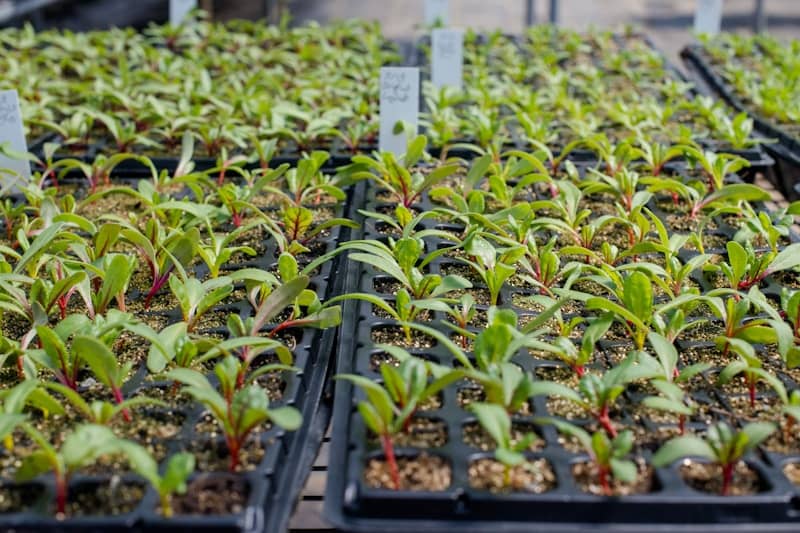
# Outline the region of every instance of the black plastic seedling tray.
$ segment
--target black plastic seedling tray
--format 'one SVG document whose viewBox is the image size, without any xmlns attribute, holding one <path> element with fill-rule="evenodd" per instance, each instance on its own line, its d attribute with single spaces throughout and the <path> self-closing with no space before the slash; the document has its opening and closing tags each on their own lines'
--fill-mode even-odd
<svg viewBox="0 0 800 533">
<path fill-rule="evenodd" d="M 757 131 L 765 137 L 774 141 L 763 145 L 765 150 L 776 160 L 773 176 L 767 175 L 788 199 L 795 200 L 800 198 L 800 191 L 795 190 L 800 180 L 800 140 L 788 134 L 773 123 L 745 105 L 734 93 L 722 77 L 716 72 L 703 54 L 703 49 L 701 45 L 691 45 L 684 48 L 680 54 L 686 67 L 691 73 L 694 79 L 710 94 L 720 98 L 738 111 L 747 112 L 754 121 Z"/>
<path fill-rule="evenodd" d="M 293 433 L 272 426 L 254 439 L 265 451 L 260 463 L 252 470 L 231 475 L 227 471 L 195 472 L 189 481 L 199 479 L 203 485 L 230 487 L 230 483 L 244 483 L 248 496 L 240 512 L 228 515 L 179 515 L 166 520 L 156 513 L 157 495 L 143 480 L 132 474 L 124 474 L 120 478 L 146 487 L 142 501 L 128 514 L 113 516 L 70 517 L 61 521 L 52 518 L 53 480 L 48 474 L 23 487 L 31 487 L 24 512 L 0 514 L 0 531 L 153 531 L 256 532 L 285 530 L 300 491 L 320 446 L 328 420 L 320 410 L 337 336 L 336 328 L 321 330 L 305 328 L 285 331 L 296 343 L 293 351 L 298 372 L 283 372 L 280 377 L 284 386 L 281 399 L 274 401 L 273 406 L 293 405 L 303 413 L 303 426 Z M 142 411 L 155 422 L 166 419 L 180 421 L 180 430 L 172 437 L 153 441 L 165 458 L 180 450 L 200 450 L 212 447 L 225 448 L 223 439 L 196 432 L 195 425 L 204 418 L 204 407 L 192 403 L 172 409 L 155 408 Z M 318 267 L 309 285 L 324 300 L 341 291 L 344 281 L 338 257 Z M 143 364 L 124 385 L 123 392 L 126 397 L 138 391 L 163 393 L 173 387 L 172 382 L 146 381 L 147 371 Z M 262 242 L 263 252 L 248 262 L 237 264 L 235 268 L 254 268 L 274 270 L 277 258 L 274 240 L 267 238 Z M 350 228 L 334 227 L 322 241 L 322 254 L 331 251 L 341 242 L 350 239 Z M 70 483 L 71 494 L 77 494 L 81 485 L 103 483 L 107 485 L 112 479 L 109 474 L 91 477 L 75 476 Z M 250 304 L 243 300 L 216 306 L 211 312 L 237 313 L 244 318 L 250 313 Z M 178 309 L 154 309 L 147 313 L 162 317 L 170 324 L 181 319 Z M 332 207 L 338 217 L 349 214 L 353 191 L 349 190 L 347 202 Z M 194 273 L 200 280 L 206 275 L 206 266 L 201 264 L 194 267 Z M 129 303 L 143 298 L 144 294 L 133 289 L 128 296 Z M 226 334 L 223 328 L 199 329 L 204 333 Z M 114 178 L 119 182 L 135 186 L 136 178 Z M 0 480 L 0 487 L 18 487 L 9 480 Z M 216 384 L 213 372 L 209 372 L 209 379 Z"/>
<path fill-rule="evenodd" d="M 573 478 L 571 466 L 588 458 L 562 445 L 554 428 L 535 424 L 533 417 L 551 415 L 545 396 L 531 399 L 528 412 L 511 417 L 515 424 L 525 424 L 543 439 L 544 445 L 525 454 L 531 460 L 546 459 L 556 476 L 556 487 L 542 494 L 496 493 L 470 487 L 467 471 L 470 462 L 493 455 L 467 444 L 462 437 L 464 427 L 477 421 L 459 402 L 458 395 L 475 386 L 466 381 L 444 389 L 438 409 L 420 411 L 416 416 L 435 421 L 445 429 L 446 442 L 430 447 L 395 447 L 397 458 L 420 456 L 421 452 L 444 459 L 451 469 L 450 486 L 442 491 L 399 491 L 369 487 L 364 478 L 365 467 L 370 458 L 383 458 L 380 446 L 372 439 L 355 406 L 363 393 L 346 381 L 336 381 L 331 454 L 325 502 L 325 517 L 342 531 L 374 532 L 517 531 L 584 531 L 590 528 L 614 531 L 797 531 L 800 527 L 800 490 L 789 482 L 780 469 L 787 462 L 799 459 L 761 451 L 746 457 L 747 464 L 759 474 L 763 491 L 749 496 L 724 497 L 695 491 L 682 480 L 678 464 L 654 470 L 651 492 L 621 497 L 596 496 L 582 491 Z M 368 302 L 347 301 L 340 338 L 337 373 L 354 373 L 380 381 L 372 333 L 377 329 L 396 326 L 395 322 L 377 316 Z M 653 422 L 630 411 L 642 394 L 630 387 L 625 393 L 628 400 L 615 416 L 642 436 L 642 443 L 633 456 L 646 461 L 653 454 L 654 441 L 648 446 L 647 437 L 670 425 Z M 348 260 L 347 285 L 392 301 L 392 293 L 376 287 L 375 282 L 390 279 L 369 265 Z M 566 368 L 561 362 L 536 358 L 523 350 L 512 361 L 538 377 Z M 624 336 L 600 341 L 601 355 L 593 365 L 608 368 L 621 349 L 629 349 Z M 455 362 L 451 352 L 433 342 L 429 347 L 407 348 L 410 352 L 446 365 Z M 536 314 L 513 305 L 514 297 L 532 294 L 531 290 L 504 286 L 500 296 L 500 304 L 513 309 L 522 317 Z M 377 200 L 373 189 L 365 190 L 366 211 L 391 211 L 395 205 Z M 459 263 L 446 255 L 430 262 L 430 272 L 442 273 Z M 363 239 L 385 239 L 372 220 L 363 224 Z M 451 330 L 438 325 L 445 317 L 435 312 L 426 324 L 450 336 Z M 717 232 L 731 239 L 733 229 L 720 220 Z M 717 392 L 700 390 L 696 399 L 700 404 L 712 401 L 707 395 Z M 419 228 L 449 227 L 427 218 Z M 683 343 L 681 349 L 710 346 L 711 342 Z M 425 238 L 429 250 L 445 245 L 443 241 Z M 434 207 L 425 197 L 415 208 L 424 211 Z M 710 282 L 698 274 L 696 282 L 706 288 Z M 726 407 L 729 395 L 721 395 L 715 400 Z M 707 421 L 689 420 L 689 427 L 705 425 Z M 788 386 L 798 387 L 788 376 L 782 376 Z M 652 210 L 662 218 L 666 216 L 653 205 Z M 585 424 L 590 421 L 577 419 L 572 423 Z M 765 289 L 766 294 L 775 293 L 771 286 Z"/>
<path fill-rule="evenodd" d="M 705 148 L 737 155 L 745 159 L 750 163 L 749 167 L 740 171 L 741 177 L 746 181 L 752 182 L 758 173 L 767 174 L 776 163 L 769 145 L 745 149 L 733 149 L 722 143 L 707 139 L 700 142 Z M 686 76 L 669 61 L 648 36 L 640 34 L 636 34 L 627 37 L 617 33 L 614 38 L 621 47 L 626 46 L 626 38 L 634 38 L 640 40 L 661 58 L 662 63 L 669 74 L 678 81 L 685 82 L 689 81 Z M 426 77 L 430 80 L 430 60 L 425 51 L 429 51 L 431 41 L 429 36 L 423 36 L 418 40 L 410 57 L 410 64 L 420 67 Z M 599 161 L 596 154 L 590 150 L 579 148 L 571 151 L 567 159 L 577 164 L 596 165 Z M 508 150 L 529 150 L 530 146 L 526 144 L 516 127 L 510 127 L 510 137 L 503 149 Z M 469 159 L 476 157 L 474 152 L 461 148 L 449 150 L 447 155 Z M 524 37 L 505 34 L 504 38 L 524 53 Z M 687 91 L 687 98 L 693 98 L 702 92 L 690 87 Z M 457 139 L 450 144 L 463 143 L 476 144 L 474 139 Z M 431 156 L 440 157 L 441 147 L 430 148 Z M 476 37 L 479 43 L 487 43 L 488 37 L 482 34 Z M 559 150 L 552 146 L 555 156 L 559 155 Z M 427 108 L 423 101 L 423 112 Z M 501 114 L 510 111 L 501 110 Z M 488 62 L 491 67 L 492 59 Z"/>
</svg>

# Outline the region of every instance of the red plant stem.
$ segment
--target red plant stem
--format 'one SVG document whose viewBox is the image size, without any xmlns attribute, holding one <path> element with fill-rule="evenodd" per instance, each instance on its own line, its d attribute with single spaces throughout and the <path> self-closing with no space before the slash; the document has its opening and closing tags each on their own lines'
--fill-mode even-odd
<svg viewBox="0 0 800 533">
<path fill-rule="evenodd" d="M 800 338 L 800 308 L 796 310 L 796 317 L 794 323 L 794 334 L 796 338 Z"/>
<path fill-rule="evenodd" d="M 756 394 L 756 385 L 755 376 L 753 376 L 748 378 L 748 390 L 751 409 L 755 408 Z"/>
<path fill-rule="evenodd" d="M 147 294 L 144 305 L 145 309 L 149 309 L 150 304 L 153 297 L 161 288 L 165 284 L 169 278 L 174 267 L 174 264 L 164 273 L 160 276 L 156 278 L 151 288 Z"/>
<path fill-rule="evenodd" d="M 685 433 L 685 429 L 686 417 L 684 414 L 680 414 L 679 417 L 679 427 L 680 435 L 684 435 Z"/>
<path fill-rule="evenodd" d="M 617 432 L 612 423 L 609 417 L 608 410 L 609 410 L 607 405 L 603 405 L 599 413 L 596 417 L 598 422 L 612 439 L 617 436 Z"/>
<path fill-rule="evenodd" d="M 63 371 L 56 373 L 56 377 L 57 381 L 66 386 L 74 390 L 77 390 L 77 381 L 71 378 Z"/>
<path fill-rule="evenodd" d="M 576 374 L 578 378 L 579 378 L 583 377 L 585 373 L 585 369 L 583 365 L 570 364 L 571 367 Z"/>
<path fill-rule="evenodd" d="M 391 435 L 387 434 L 381 435 L 381 442 L 382 446 L 390 472 L 390 476 L 395 490 L 400 490 L 400 482 L 398 468 L 396 461 Z"/>
<path fill-rule="evenodd" d="M 735 463 L 727 463 L 729 464 L 722 465 L 723 481 L 721 492 L 721 495 L 725 496 L 728 494 L 730 486 L 732 482 Z"/>
<path fill-rule="evenodd" d="M 245 364 L 241 365 L 236 377 L 236 382 L 235 386 L 237 390 L 241 389 L 245 382 L 245 375 L 247 367 Z"/>
<path fill-rule="evenodd" d="M 240 444 L 238 440 L 234 437 L 226 437 L 226 441 L 230 455 L 230 459 L 229 470 L 234 473 L 238 467 L 239 462 Z"/>
<path fill-rule="evenodd" d="M 120 293 L 116 295 L 116 299 L 118 307 L 118 309 L 122 312 L 126 312 L 125 292 L 121 292 Z"/>
<path fill-rule="evenodd" d="M 765 270 L 765 271 L 758 275 L 753 278 L 747 278 L 739 282 L 737 288 L 741 290 L 746 290 L 750 288 L 750 287 L 759 283 L 771 273 L 769 270 Z"/>
<path fill-rule="evenodd" d="M 112 388 L 113 395 L 118 405 L 124 402 L 124 398 L 121 391 L 118 387 Z M 123 419 L 127 422 L 131 422 L 131 416 L 129 411 L 127 408 L 122 410 Z"/>
<path fill-rule="evenodd" d="M 598 474 L 599 482 L 603 491 L 606 496 L 611 496 L 612 492 L 609 481 L 609 468 L 602 466 L 598 466 Z"/>
<path fill-rule="evenodd" d="M 67 493 L 67 480 L 65 475 L 59 469 L 55 469 L 56 509 L 58 513 L 64 515 L 66 511 Z"/>
<path fill-rule="evenodd" d="M 412 203 L 412 198 L 411 198 L 408 190 L 405 183 L 401 181 L 402 197 L 404 207 L 405 207 L 409 208 Z"/>
<path fill-rule="evenodd" d="M 288 319 L 283 322 L 277 325 L 267 336 L 269 338 L 273 338 L 275 334 L 285 329 L 298 326 L 303 326 L 310 321 L 307 319 Z"/>
<path fill-rule="evenodd" d="M 791 434 L 795 423 L 795 419 L 791 416 L 786 416 L 786 422 L 784 426 L 783 437 L 785 444 L 789 444 L 792 440 Z"/>
</svg>

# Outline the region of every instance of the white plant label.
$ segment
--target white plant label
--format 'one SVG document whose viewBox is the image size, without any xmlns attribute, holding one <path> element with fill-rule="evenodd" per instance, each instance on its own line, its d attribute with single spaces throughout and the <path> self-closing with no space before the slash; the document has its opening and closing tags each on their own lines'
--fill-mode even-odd
<svg viewBox="0 0 800 533">
<path fill-rule="evenodd" d="M 694 20 L 694 31 L 697 33 L 702 33 L 714 35 L 719 33 L 721 29 L 722 12 L 723 4 L 723 0 L 696 0 L 696 10 Z"/>
<path fill-rule="evenodd" d="M 169 5 L 169 20 L 171 25 L 176 26 L 182 23 L 190 11 L 197 8 L 197 0 L 170 0 Z"/>
<path fill-rule="evenodd" d="M 431 81 L 435 87 L 452 86 L 460 89 L 462 84 L 463 48 L 463 31 L 450 29 L 434 29 L 432 33 L 431 46 L 432 53 L 431 62 Z"/>
<path fill-rule="evenodd" d="M 27 148 L 17 90 L 10 90 L 0 91 L 0 144 L 8 143 L 12 150 L 22 153 L 27 153 Z M 30 180 L 30 164 L 28 160 L 13 159 L 0 155 L 0 191 L 4 194 L 12 190 L 18 190 L 17 183 Z"/>
<path fill-rule="evenodd" d="M 415 67 L 383 67 L 380 71 L 380 119 L 379 150 L 384 151 L 390 151 L 399 156 L 405 153 L 407 146 L 408 132 L 405 128 L 395 133 L 396 125 L 401 121 L 411 128 L 411 133 L 416 134 L 418 127 L 419 95 L 419 69 Z"/>
<path fill-rule="evenodd" d="M 426 26 L 431 26 L 439 22 L 444 26 L 449 25 L 449 0 L 425 0 L 424 7 L 424 22 Z"/>
</svg>

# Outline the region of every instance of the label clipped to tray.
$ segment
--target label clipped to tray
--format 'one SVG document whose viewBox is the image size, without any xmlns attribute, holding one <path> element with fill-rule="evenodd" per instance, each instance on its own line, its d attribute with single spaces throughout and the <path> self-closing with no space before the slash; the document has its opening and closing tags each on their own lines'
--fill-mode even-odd
<svg viewBox="0 0 800 533">
<path fill-rule="evenodd" d="M 454 29 L 435 29 L 432 31 L 431 48 L 431 80 L 434 86 L 439 87 L 450 86 L 461 89 L 462 83 L 463 59 L 463 31 Z"/>
<path fill-rule="evenodd" d="M 418 128 L 419 96 L 419 69 L 415 67 L 383 67 L 380 71 L 380 124 L 379 147 L 380 151 L 390 151 L 399 156 L 405 153 L 408 139 L 408 135 L 415 135 Z"/>
<path fill-rule="evenodd" d="M 694 29 L 695 33 L 701 33 L 713 35 L 718 34 L 721 29 L 721 25 L 723 4 L 723 0 L 696 0 L 696 8 L 694 20 Z"/>
<path fill-rule="evenodd" d="M 169 5 L 169 21 L 173 26 L 180 25 L 184 20 L 189 12 L 197 8 L 197 0 L 170 0 Z"/>
<path fill-rule="evenodd" d="M 28 153 L 18 95 L 15 89 L 10 90 L 0 91 L 0 145 L 4 144 L 14 152 L 22 154 Z M 30 179 L 30 162 L 26 159 L 18 159 L 0 155 L 0 193 L 4 195 L 13 191 L 19 191 L 19 185 L 23 184 Z"/>
<path fill-rule="evenodd" d="M 430 26 L 436 25 L 447 26 L 449 23 L 449 0 L 425 0 L 424 7 L 424 21 L 425 25 Z"/>
</svg>

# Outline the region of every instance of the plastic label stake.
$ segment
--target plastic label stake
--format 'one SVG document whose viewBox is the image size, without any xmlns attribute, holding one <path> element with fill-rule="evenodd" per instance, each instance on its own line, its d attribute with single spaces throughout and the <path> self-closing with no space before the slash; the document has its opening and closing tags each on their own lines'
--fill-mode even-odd
<svg viewBox="0 0 800 533">
<path fill-rule="evenodd" d="M 399 156 L 405 153 L 407 146 L 407 137 L 409 133 L 406 128 L 410 127 L 411 133 L 416 134 L 418 126 L 419 96 L 419 69 L 415 67 L 383 67 L 380 71 L 380 119 L 379 150 L 384 151 L 390 151 Z M 399 127 L 399 122 L 405 123 L 406 127 Z"/>
<path fill-rule="evenodd" d="M 10 90 L 0 91 L 0 144 L 7 144 L 12 150 L 22 153 L 27 153 L 27 148 L 17 90 Z M 0 155 L 0 194 L 5 194 L 11 191 L 19 191 L 17 185 L 30 180 L 30 162 L 25 159 L 13 159 Z"/>
<path fill-rule="evenodd" d="M 722 10 L 723 6 L 723 0 L 696 0 L 696 10 L 694 20 L 694 32 L 714 35 L 719 33 L 721 29 Z"/>
<path fill-rule="evenodd" d="M 463 31 L 450 29 L 433 29 L 432 38 L 431 80 L 434 86 L 439 87 L 450 86 L 460 89 L 462 85 L 463 45 Z"/>
<path fill-rule="evenodd" d="M 169 16 L 170 24 L 174 26 L 180 25 L 184 20 L 190 11 L 197 8 L 197 0 L 170 0 L 169 5 Z"/>
<path fill-rule="evenodd" d="M 424 7 L 424 22 L 426 26 L 432 26 L 438 24 L 446 27 L 449 23 L 449 0 L 425 0 Z"/>
</svg>

